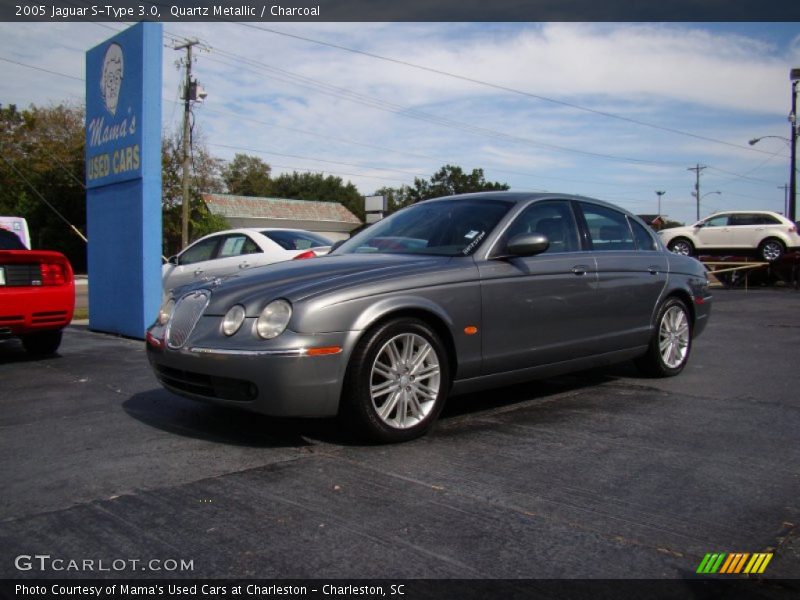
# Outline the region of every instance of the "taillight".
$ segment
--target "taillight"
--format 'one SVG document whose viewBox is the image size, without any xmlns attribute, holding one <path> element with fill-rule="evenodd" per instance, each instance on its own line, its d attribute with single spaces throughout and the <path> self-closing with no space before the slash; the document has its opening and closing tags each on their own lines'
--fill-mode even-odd
<svg viewBox="0 0 800 600">
<path fill-rule="evenodd" d="M 315 258 L 316 256 L 315 252 L 312 250 L 308 250 L 294 257 L 293 260 Z"/>
<path fill-rule="evenodd" d="M 63 264 L 57 263 L 40 263 L 42 285 L 44 286 L 63 285 L 67 283 L 67 275 Z"/>
</svg>

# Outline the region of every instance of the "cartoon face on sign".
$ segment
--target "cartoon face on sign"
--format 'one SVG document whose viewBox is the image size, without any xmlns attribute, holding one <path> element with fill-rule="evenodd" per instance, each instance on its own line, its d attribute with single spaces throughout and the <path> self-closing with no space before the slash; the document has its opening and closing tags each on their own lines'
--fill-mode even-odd
<svg viewBox="0 0 800 600">
<path fill-rule="evenodd" d="M 123 54 L 121 46 L 115 43 L 109 45 L 105 54 L 100 82 L 101 94 L 107 109 L 113 116 L 116 112 L 123 76 Z"/>
</svg>

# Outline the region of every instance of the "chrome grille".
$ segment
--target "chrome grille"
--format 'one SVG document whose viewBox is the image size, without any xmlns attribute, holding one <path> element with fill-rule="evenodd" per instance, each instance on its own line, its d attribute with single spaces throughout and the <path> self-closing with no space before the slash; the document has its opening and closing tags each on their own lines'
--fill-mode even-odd
<svg viewBox="0 0 800 600">
<path fill-rule="evenodd" d="M 197 290 L 182 297 L 177 301 L 167 328 L 167 343 L 170 348 L 176 349 L 182 347 L 186 342 L 200 317 L 210 301 L 210 292 L 206 290 Z"/>
</svg>

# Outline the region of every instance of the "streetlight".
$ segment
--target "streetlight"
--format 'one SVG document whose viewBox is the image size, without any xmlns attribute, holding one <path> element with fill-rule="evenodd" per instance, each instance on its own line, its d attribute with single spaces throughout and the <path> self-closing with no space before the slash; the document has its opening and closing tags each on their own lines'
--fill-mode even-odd
<svg viewBox="0 0 800 600">
<path fill-rule="evenodd" d="M 667 192 L 665 191 L 655 191 L 658 197 L 658 212 L 657 214 L 660 218 L 661 214 L 661 197 Z"/>
<path fill-rule="evenodd" d="M 780 136 L 766 135 L 768 136 L 763 136 L 749 140 L 748 144 L 752 146 L 764 139 L 771 138 L 775 139 L 779 139 L 789 144 L 791 143 L 790 139 Z"/>
<path fill-rule="evenodd" d="M 700 201 L 701 199 L 707 197 L 705 196 L 716 194 L 721 195 L 722 191 L 711 191 L 713 192 L 708 192 L 697 198 L 697 193 L 692 191 L 692 195 L 696 197 L 697 199 L 697 219 L 699 222 L 700 208 Z"/>
<path fill-rule="evenodd" d="M 786 143 L 791 149 L 792 143 L 791 139 L 781 136 L 767 135 L 751 139 L 748 143 L 752 146 L 764 139 L 772 138 L 773 139 L 778 139 Z M 789 184 L 782 186 L 778 186 L 778 189 L 784 189 L 785 194 L 784 205 L 784 213 L 789 219 L 792 209 L 790 201 L 789 188 Z M 790 167 L 794 173 L 795 170 L 793 158 L 790 162 Z"/>
</svg>

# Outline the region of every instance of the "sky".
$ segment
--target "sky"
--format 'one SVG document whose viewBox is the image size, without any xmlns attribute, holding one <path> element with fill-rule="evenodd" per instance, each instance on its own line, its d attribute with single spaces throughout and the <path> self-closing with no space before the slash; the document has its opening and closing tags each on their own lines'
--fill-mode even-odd
<svg viewBox="0 0 800 600">
<path fill-rule="evenodd" d="M 384 186 L 412 185 L 415 177 L 428 178 L 444 164 L 483 169 L 488 180 L 508 183 L 512 190 L 575 193 L 610 201 L 638 214 L 658 213 L 658 191 L 663 191 L 660 213 L 680 222 L 695 222 L 694 173 L 688 168 L 701 164 L 701 217 L 724 209 L 784 211 L 785 186 L 789 177 L 790 69 L 800 67 L 800 23 L 513 23 L 164 23 L 162 114 L 164 132 L 177 130 L 183 117 L 179 99 L 182 53 L 171 48 L 177 39 L 198 38 L 205 48 L 197 53 L 192 71 L 209 95 L 195 107 L 195 123 L 212 155 L 229 161 L 237 153 L 256 155 L 272 166 L 273 174 L 296 171 L 325 172 L 353 182 L 364 196 Z M 118 23 L 0 23 L 0 104 L 21 106 L 84 102 L 85 52 L 126 27 Z M 751 147 L 748 139 L 774 135 Z"/>
</svg>

